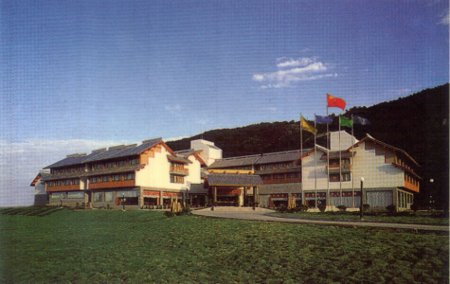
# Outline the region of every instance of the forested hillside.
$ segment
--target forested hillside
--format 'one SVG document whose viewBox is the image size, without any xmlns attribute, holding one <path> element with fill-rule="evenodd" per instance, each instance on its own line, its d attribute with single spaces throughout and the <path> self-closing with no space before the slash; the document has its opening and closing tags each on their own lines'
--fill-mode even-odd
<svg viewBox="0 0 450 284">
<path fill-rule="evenodd" d="M 418 197 L 423 204 L 429 202 L 429 194 L 441 205 L 448 204 L 449 178 L 449 83 L 432 89 L 427 89 L 415 94 L 389 102 L 385 102 L 369 107 L 356 107 L 349 110 L 345 115 L 357 114 L 370 120 L 371 124 L 367 126 L 355 126 L 354 130 L 355 136 L 360 140 L 367 132 L 378 139 L 407 151 L 421 164 L 421 174 L 423 178 L 421 185 L 421 193 Z M 240 128 L 211 130 L 195 136 L 176 141 L 168 142 L 169 146 L 176 150 L 189 148 L 189 140 L 201 138 L 212 141 L 223 150 L 224 157 L 297 149 L 300 147 L 299 121 L 290 121 L 254 124 Z M 312 135 L 304 131 L 304 147 L 312 147 Z M 338 120 L 336 116 L 330 129 L 338 130 Z M 319 128 L 320 133 L 326 132 L 324 128 Z M 431 178 L 434 182 L 430 183 Z"/>
</svg>

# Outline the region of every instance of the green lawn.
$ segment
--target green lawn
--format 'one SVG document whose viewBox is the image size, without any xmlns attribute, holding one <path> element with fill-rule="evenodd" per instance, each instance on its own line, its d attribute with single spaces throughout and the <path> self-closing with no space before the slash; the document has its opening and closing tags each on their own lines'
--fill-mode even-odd
<svg viewBox="0 0 450 284">
<path fill-rule="evenodd" d="M 43 216 L 0 215 L 0 283 L 53 283 L 57 282 L 100 283 L 110 282 L 157 283 L 235 283 L 239 282 L 264 283 L 349 283 L 353 282 L 377 283 L 381 282 L 396 283 L 448 283 L 448 234 L 417 234 L 409 232 L 362 228 L 352 228 L 215 219 L 192 216 L 165 217 L 162 212 L 97 210 L 74 211 L 62 209 Z"/>
<path fill-rule="evenodd" d="M 383 214 L 379 213 L 375 215 L 372 213 L 363 215 L 363 221 L 368 222 L 376 222 L 399 223 L 416 224 L 439 225 L 449 226 L 449 219 L 445 217 L 441 214 L 428 212 L 417 212 L 415 213 L 401 212 L 392 216 L 387 213 Z M 349 221 L 360 221 L 360 217 L 359 212 L 306 212 L 284 213 L 275 212 L 268 215 L 286 218 L 312 219 L 317 220 Z"/>
</svg>

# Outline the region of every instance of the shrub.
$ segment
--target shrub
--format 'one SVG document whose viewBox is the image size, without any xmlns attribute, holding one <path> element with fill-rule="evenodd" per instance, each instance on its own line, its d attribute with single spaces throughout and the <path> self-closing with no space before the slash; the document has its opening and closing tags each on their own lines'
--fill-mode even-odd
<svg viewBox="0 0 450 284">
<path fill-rule="evenodd" d="M 389 204 L 386 208 L 387 211 L 391 214 L 395 214 L 396 212 L 396 206 L 392 204 L 390 206 Z"/>
<path fill-rule="evenodd" d="M 419 207 L 417 203 L 415 201 L 411 206 L 411 211 L 412 209 L 415 213 L 419 208 Z"/>
<path fill-rule="evenodd" d="M 363 210 L 363 212 L 365 212 L 369 211 L 370 207 L 370 205 L 368 204 L 363 204 L 362 208 Z"/>
<path fill-rule="evenodd" d="M 326 204 L 324 203 L 322 203 L 318 205 L 318 207 L 320 211 L 321 212 L 325 212 L 326 208 Z"/>
<path fill-rule="evenodd" d="M 189 205 L 187 205 L 187 206 L 183 208 L 180 212 L 176 213 L 176 215 L 190 215 L 192 214 Z"/>
<path fill-rule="evenodd" d="M 287 207 L 283 204 L 279 206 L 276 208 L 276 211 L 283 213 L 287 212 Z"/>
<path fill-rule="evenodd" d="M 345 212 L 347 208 L 345 205 L 339 205 L 336 207 L 340 210 L 338 211 Z"/>
<path fill-rule="evenodd" d="M 164 214 L 165 216 L 171 218 L 169 217 L 174 217 L 175 215 L 176 214 L 170 211 L 165 211 Z"/>
<path fill-rule="evenodd" d="M 297 207 L 299 212 L 306 212 L 308 210 L 308 206 L 303 204 L 301 204 L 301 205 Z"/>
</svg>

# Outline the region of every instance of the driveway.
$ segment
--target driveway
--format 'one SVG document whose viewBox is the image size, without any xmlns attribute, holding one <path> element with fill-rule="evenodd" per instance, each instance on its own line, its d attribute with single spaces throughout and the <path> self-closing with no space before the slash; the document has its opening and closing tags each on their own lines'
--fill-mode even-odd
<svg viewBox="0 0 450 284">
<path fill-rule="evenodd" d="M 208 217 L 259 221 L 276 222 L 293 223 L 304 224 L 327 225 L 355 227 L 372 227 L 377 228 L 400 229 L 419 231 L 435 231 L 448 232 L 450 227 L 446 226 L 413 224 L 389 223 L 369 222 L 341 221 L 313 220 L 305 219 L 301 219 L 285 218 L 265 215 L 275 211 L 270 209 L 260 208 L 253 209 L 248 207 L 215 207 L 214 211 L 209 208 L 191 211 L 195 215 Z"/>
</svg>

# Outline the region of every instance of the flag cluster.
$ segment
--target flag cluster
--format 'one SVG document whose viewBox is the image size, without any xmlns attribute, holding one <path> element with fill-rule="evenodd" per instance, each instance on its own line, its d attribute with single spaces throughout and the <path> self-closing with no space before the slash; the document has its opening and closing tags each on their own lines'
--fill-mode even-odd
<svg viewBox="0 0 450 284">
<path fill-rule="evenodd" d="M 371 123 L 368 119 L 355 115 L 350 118 L 340 115 L 339 118 L 339 124 L 340 126 L 352 128 L 354 124 L 364 125 L 368 125 Z M 330 94 L 327 94 L 327 108 L 333 107 L 342 109 L 344 111 L 346 107 L 346 102 L 343 98 L 336 97 Z M 308 123 L 306 119 L 301 115 L 301 129 L 309 132 L 313 134 L 317 134 L 317 130 L 315 127 Z M 325 116 L 315 115 L 315 123 L 320 124 L 330 124 L 333 122 L 333 118 L 330 116 Z"/>
</svg>

